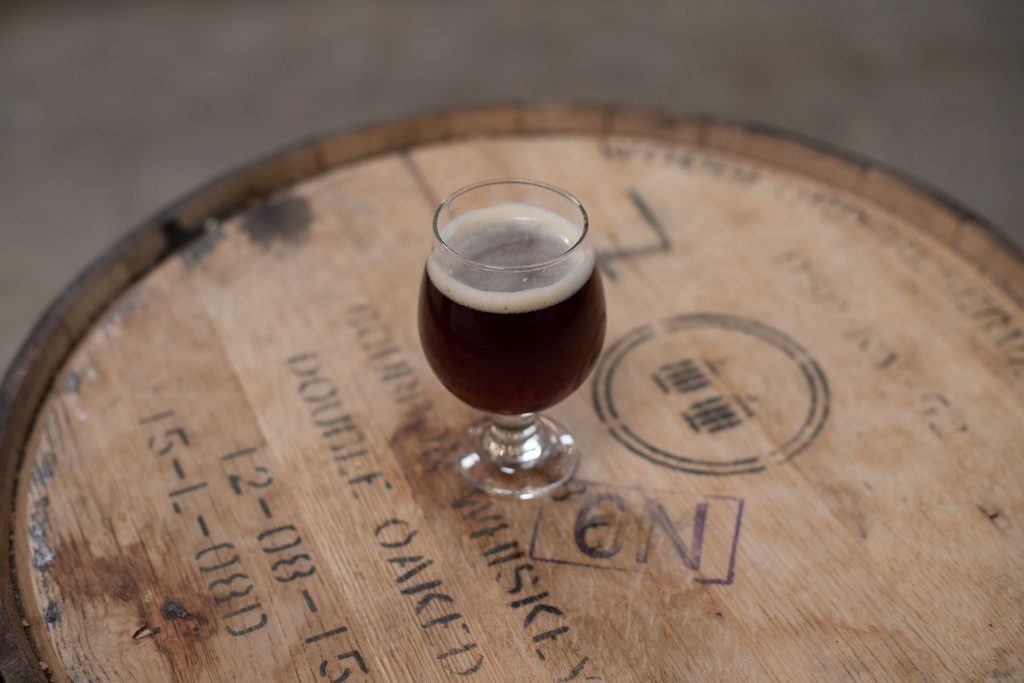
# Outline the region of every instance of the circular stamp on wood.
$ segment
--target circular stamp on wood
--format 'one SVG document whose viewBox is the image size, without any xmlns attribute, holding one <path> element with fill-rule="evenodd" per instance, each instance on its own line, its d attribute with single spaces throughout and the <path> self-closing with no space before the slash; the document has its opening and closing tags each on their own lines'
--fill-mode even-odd
<svg viewBox="0 0 1024 683">
<path fill-rule="evenodd" d="M 657 464 L 687 473 L 718 476 L 761 472 L 772 463 L 784 463 L 806 449 L 821 431 L 829 413 L 829 387 L 822 369 L 803 347 L 784 334 L 760 322 L 731 315 L 715 314 L 689 314 L 634 328 L 610 345 L 598 363 L 592 387 L 595 411 L 615 439 L 631 452 Z"/>
</svg>

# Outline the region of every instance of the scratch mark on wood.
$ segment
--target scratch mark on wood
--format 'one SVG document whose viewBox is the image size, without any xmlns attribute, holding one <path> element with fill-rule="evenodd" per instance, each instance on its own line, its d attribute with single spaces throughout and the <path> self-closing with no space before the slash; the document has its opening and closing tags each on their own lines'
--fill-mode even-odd
<svg viewBox="0 0 1024 683">
<path fill-rule="evenodd" d="M 146 623 L 145 623 L 137 629 L 132 635 L 132 640 L 140 640 L 154 636 L 160 633 L 161 629 L 158 627 L 152 628 Z"/>
</svg>

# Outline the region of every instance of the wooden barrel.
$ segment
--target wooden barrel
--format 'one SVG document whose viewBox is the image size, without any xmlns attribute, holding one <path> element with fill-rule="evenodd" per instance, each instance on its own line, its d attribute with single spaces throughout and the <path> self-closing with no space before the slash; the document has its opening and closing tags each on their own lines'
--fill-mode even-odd
<svg viewBox="0 0 1024 683">
<path fill-rule="evenodd" d="M 339 681 L 1024 680 L 1024 264 L 1011 246 L 969 212 L 872 164 L 760 128 L 602 108 L 550 107 L 470 110 L 392 124 L 308 143 L 214 183 L 159 215 L 105 255 L 48 311 L 6 377 L 0 402 L 3 514 L 2 670 L 6 680 L 131 681 L 322 680 Z M 575 481 L 547 499 L 519 503 L 479 495 L 455 474 L 450 457 L 455 435 L 475 416 L 432 377 L 416 338 L 416 299 L 433 209 L 444 193 L 480 178 L 530 176 L 569 188 L 587 206 L 608 300 L 608 336 L 598 367 L 581 390 L 549 413 L 573 428 L 584 457 Z"/>
</svg>

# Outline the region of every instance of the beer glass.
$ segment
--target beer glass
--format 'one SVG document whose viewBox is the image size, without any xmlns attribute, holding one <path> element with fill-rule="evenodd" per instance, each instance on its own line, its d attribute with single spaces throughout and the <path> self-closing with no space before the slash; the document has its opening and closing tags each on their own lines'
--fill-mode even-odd
<svg viewBox="0 0 1024 683">
<path fill-rule="evenodd" d="M 570 479 L 577 467 L 579 455 L 572 434 L 554 420 L 536 413 L 559 402 L 582 384 L 599 356 L 605 333 L 605 304 L 601 280 L 588 234 L 588 217 L 581 203 L 566 191 L 527 178 L 484 181 L 455 191 L 438 206 L 433 219 L 434 240 L 423 274 L 419 306 L 419 334 L 426 357 L 437 377 L 458 399 L 490 415 L 469 426 L 462 438 L 456 462 L 464 477 L 484 491 L 524 499 L 536 497 Z"/>
</svg>

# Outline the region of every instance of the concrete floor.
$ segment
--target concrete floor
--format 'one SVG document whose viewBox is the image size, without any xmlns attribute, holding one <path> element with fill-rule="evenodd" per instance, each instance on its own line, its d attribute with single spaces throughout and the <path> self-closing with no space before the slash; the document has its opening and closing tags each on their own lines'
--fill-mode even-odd
<svg viewBox="0 0 1024 683">
<path fill-rule="evenodd" d="M 226 2 L 143 3 L 139 2 L 0 3 L 0 368 L 6 365 L 36 317 L 82 267 L 128 228 L 202 180 L 307 134 L 439 108 L 497 101 L 572 100 L 635 104 L 761 121 L 802 132 L 897 166 L 961 199 L 1024 243 L 1024 4 L 1017 0 L 866 0 L 858 2 L 739 2 L 574 0 L 487 3 L 476 0 L 313 1 L 300 3 Z"/>
</svg>

